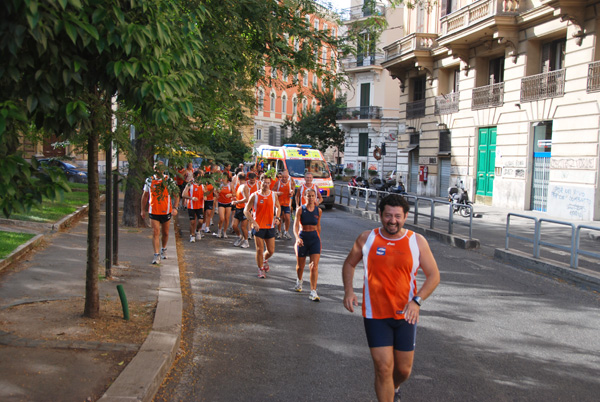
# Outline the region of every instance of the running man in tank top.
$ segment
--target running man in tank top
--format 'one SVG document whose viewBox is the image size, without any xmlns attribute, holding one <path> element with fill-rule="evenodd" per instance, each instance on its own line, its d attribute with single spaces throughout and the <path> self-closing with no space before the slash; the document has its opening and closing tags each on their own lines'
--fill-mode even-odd
<svg viewBox="0 0 600 402">
<path fill-rule="evenodd" d="M 199 225 L 203 219 L 204 189 L 202 184 L 195 182 L 199 180 L 200 174 L 199 170 L 193 173 L 193 179 L 188 183 L 183 191 L 182 196 L 186 203 L 186 209 L 187 207 L 190 221 L 190 242 L 194 242 L 197 240 L 201 240 L 201 234 L 197 230 Z"/>
<path fill-rule="evenodd" d="M 282 220 L 279 225 L 279 232 L 282 238 L 287 240 L 291 239 L 289 232 L 291 217 L 291 203 L 295 185 L 292 180 L 291 181 L 287 170 L 283 170 L 281 177 L 274 189 L 277 193 L 282 212 L 281 214 Z"/>
<path fill-rule="evenodd" d="M 228 175 L 222 173 L 221 182 L 221 186 L 218 191 L 218 211 L 219 215 L 218 230 L 218 237 L 223 238 L 227 238 L 226 230 L 228 225 L 231 213 L 232 203 L 234 195 Z"/>
<path fill-rule="evenodd" d="M 238 180 L 238 185 L 235 192 L 236 196 L 235 200 L 232 203 L 235 209 L 233 223 L 233 229 L 238 238 L 234 243 L 234 247 L 249 248 L 248 237 L 248 221 L 244 213 L 245 206 L 250 196 L 249 189 L 246 183 L 246 175 L 242 172 L 237 174 Z"/>
<path fill-rule="evenodd" d="M 245 207 L 244 212 L 250 223 L 253 231 L 256 249 L 256 261 L 258 268 L 258 278 L 265 278 L 267 273 L 270 269 L 268 259 L 274 254 L 275 248 L 275 226 L 280 220 L 280 207 L 278 199 L 275 193 L 270 190 L 271 179 L 263 174 L 261 177 L 261 190 L 250 195 L 249 201 Z"/>
<path fill-rule="evenodd" d="M 362 260 L 364 269 L 363 301 L 362 305 L 363 319 L 368 343 L 375 368 L 375 391 L 379 401 L 399 400 L 399 385 L 408 379 L 412 370 L 417 326 L 421 306 L 426 298 L 432 294 L 440 280 L 439 269 L 428 244 L 423 236 L 403 228 L 409 209 L 409 203 L 398 194 L 392 194 L 383 198 L 380 204 L 380 215 L 382 227 L 364 232 L 358 237 L 343 265 L 342 273 L 345 293 L 343 302 L 346 309 L 353 312 L 358 303 L 353 290 L 353 278 L 356 265 Z M 419 268 L 423 270 L 426 278 L 421 287 L 417 287 L 416 275 Z"/>
<path fill-rule="evenodd" d="M 306 205 L 307 200 L 306 199 L 306 190 L 312 189 L 317 193 L 317 197 L 316 206 L 320 205 L 323 201 L 323 199 L 318 186 L 313 183 L 313 174 L 310 172 L 305 172 L 305 183 L 299 187 L 296 196 L 296 205 L 298 206 L 302 205 Z"/>
<path fill-rule="evenodd" d="M 321 242 L 320 238 L 321 224 L 321 210 L 316 204 L 316 194 L 314 189 L 308 189 L 306 193 L 307 204 L 297 208 L 295 217 L 294 230 L 296 241 L 295 248 L 297 260 L 296 269 L 297 275 L 295 291 L 302 292 L 303 274 L 307 256 L 310 258 L 310 285 L 311 289 L 309 299 L 318 302 L 320 299 L 317 293 L 318 267 L 321 251 Z"/>
</svg>

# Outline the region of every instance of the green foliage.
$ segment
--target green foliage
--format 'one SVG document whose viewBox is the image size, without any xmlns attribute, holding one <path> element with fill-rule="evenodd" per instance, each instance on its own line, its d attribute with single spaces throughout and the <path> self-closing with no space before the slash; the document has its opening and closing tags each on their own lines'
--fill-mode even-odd
<svg viewBox="0 0 600 402">
<path fill-rule="evenodd" d="M 283 128 L 291 128 L 292 132 L 290 142 L 295 143 L 302 143 L 309 144 L 323 152 L 324 152 L 331 146 L 336 147 L 343 152 L 344 138 L 344 133 L 336 124 L 336 118 L 339 110 L 346 105 L 345 98 L 335 98 L 331 91 L 320 92 L 314 91 L 313 93 L 318 100 L 320 107 L 319 112 L 311 108 L 304 113 L 301 113 L 299 120 L 295 122 L 288 119 L 282 125 Z"/>
<path fill-rule="evenodd" d="M 25 243 L 35 236 L 34 234 L 0 231 L 0 259 L 4 259 L 11 253 L 19 246 Z"/>
</svg>

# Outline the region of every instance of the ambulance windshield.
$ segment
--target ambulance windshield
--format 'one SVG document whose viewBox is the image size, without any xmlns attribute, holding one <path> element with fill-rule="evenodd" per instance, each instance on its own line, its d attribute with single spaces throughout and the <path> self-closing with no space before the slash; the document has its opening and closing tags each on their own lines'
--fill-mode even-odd
<svg viewBox="0 0 600 402">
<path fill-rule="evenodd" d="M 286 159 L 286 163 L 289 173 L 291 177 L 304 177 L 306 172 L 311 172 L 314 178 L 329 178 L 330 174 L 326 163 L 322 160 L 294 159 Z"/>
</svg>

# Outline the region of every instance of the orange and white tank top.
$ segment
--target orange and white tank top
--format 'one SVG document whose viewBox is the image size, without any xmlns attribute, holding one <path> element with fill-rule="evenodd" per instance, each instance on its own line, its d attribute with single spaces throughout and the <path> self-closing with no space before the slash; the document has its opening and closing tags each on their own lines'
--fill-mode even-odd
<svg viewBox="0 0 600 402">
<path fill-rule="evenodd" d="M 229 204 L 232 202 L 232 198 L 228 198 L 227 195 L 233 193 L 231 188 L 231 184 L 229 183 L 226 185 L 221 187 L 218 194 L 218 202 L 224 204 Z"/>
<path fill-rule="evenodd" d="M 249 183 L 245 183 L 248 185 L 249 189 L 249 193 L 250 195 L 258 191 L 260 187 L 260 181 L 256 180 L 258 181 L 255 181 L 254 185 L 250 185 Z"/>
<path fill-rule="evenodd" d="M 255 193 L 254 203 L 253 208 L 253 215 L 254 219 L 258 224 L 260 229 L 269 229 L 274 227 L 275 212 L 274 212 L 276 203 L 275 199 L 276 195 L 274 192 L 270 191 L 268 195 L 264 196 L 259 192 Z"/>
<path fill-rule="evenodd" d="M 158 215 L 164 215 L 172 213 L 171 198 L 168 189 L 168 185 L 167 181 L 170 180 L 167 176 L 157 180 L 156 176 L 148 177 L 145 183 L 144 190 L 145 191 L 149 192 L 149 214 Z"/>
<path fill-rule="evenodd" d="M 214 188 L 212 184 L 207 184 L 205 188 L 205 201 L 213 201 L 214 199 Z"/>
<path fill-rule="evenodd" d="M 243 189 L 243 185 L 238 184 L 238 185 L 236 188 L 235 195 L 236 193 L 236 200 L 239 201 L 243 200 L 245 197 Z M 245 203 L 238 203 L 235 205 L 236 209 L 242 209 L 245 207 Z"/>
<path fill-rule="evenodd" d="M 284 183 L 280 180 L 277 182 L 278 184 L 276 191 L 278 192 L 282 192 L 283 194 L 282 195 L 278 195 L 280 205 L 283 206 L 290 206 L 291 202 L 292 181 L 288 179 L 288 183 Z"/>
<path fill-rule="evenodd" d="M 420 265 L 419 260 L 420 256 L 416 233 L 406 230 L 405 234 L 399 239 L 391 239 L 385 238 L 378 227 L 370 233 L 362 249 L 363 255 L 364 274 L 363 301 L 362 309 L 364 318 L 384 319 L 389 318 L 404 319 L 404 308 L 417 292 L 416 274 Z"/>
<path fill-rule="evenodd" d="M 306 192 L 309 188 L 314 190 L 318 193 L 319 191 L 318 186 L 314 183 L 309 187 L 307 187 L 305 183 L 300 186 L 300 199 L 301 205 L 307 205 Z"/>
<path fill-rule="evenodd" d="M 202 209 L 204 204 L 204 193 L 202 185 L 199 185 L 195 183 L 191 183 L 189 187 L 189 196 L 198 198 L 198 202 L 188 198 L 186 207 L 193 210 Z"/>
</svg>

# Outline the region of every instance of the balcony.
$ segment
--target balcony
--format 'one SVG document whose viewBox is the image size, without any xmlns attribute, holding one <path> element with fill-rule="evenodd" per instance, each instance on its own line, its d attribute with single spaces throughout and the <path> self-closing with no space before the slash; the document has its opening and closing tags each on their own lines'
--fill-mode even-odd
<svg viewBox="0 0 600 402">
<path fill-rule="evenodd" d="M 371 2 L 366 2 L 365 4 L 356 6 L 341 10 L 340 17 L 343 22 L 347 22 L 364 18 L 372 16 L 384 16 L 386 8 L 384 4 L 380 2 L 373 1 Z"/>
<path fill-rule="evenodd" d="M 421 51 L 428 52 L 437 47 L 437 43 L 436 39 L 438 35 L 434 33 L 413 33 L 402 38 L 385 47 L 384 46 L 385 56 L 385 61 L 387 62 L 399 57 L 401 58 L 404 56 L 409 55 L 417 51 Z"/>
<path fill-rule="evenodd" d="M 425 99 L 421 100 L 411 102 L 406 102 L 406 119 L 412 119 L 426 116 L 425 115 L 426 101 Z"/>
<path fill-rule="evenodd" d="M 524 78 L 522 78 L 521 83 L 520 102 L 528 102 L 551 98 L 563 96 L 565 87 L 565 69 L 561 69 Z"/>
<path fill-rule="evenodd" d="M 342 65 L 345 70 L 347 70 L 364 67 L 375 66 L 380 66 L 385 59 L 384 53 L 377 53 L 371 55 L 363 56 L 359 56 L 355 58 L 349 58 L 342 60 Z"/>
<path fill-rule="evenodd" d="M 600 61 L 589 64 L 588 71 L 587 88 L 587 92 L 593 92 L 600 91 Z"/>
<path fill-rule="evenodd" d="M 472 96 L 472 105 L 471 109 L 476 110 L 483 109 L 491 107 L 498 107 L 503 105 L 504 101 L 504 82 L 499 83 L 476 88 L 473 89 Z"/>
<path fill-rule="evenodd" d="M 454 92 L 449 94 L 435 97 L 434 115 L 443 115 L 448 114 L 455 113 L 459 111 L 459 96 L 460 92 Z"/>
<path fill-rule="evenodd" d="M 341 108 L 336 116 L 336 120 L 377 120 L 382 118 L 382 108 L 378 106 L 363 106 L 361 107 L 355 107 Z"/>
</svg>

